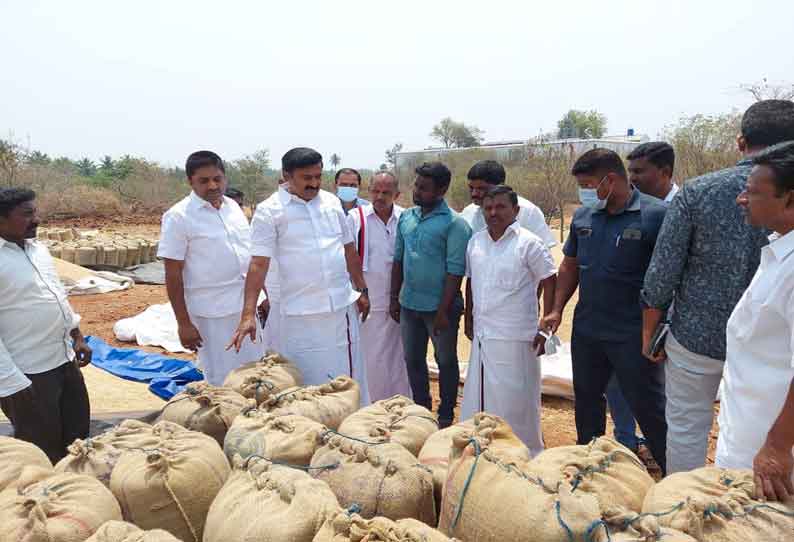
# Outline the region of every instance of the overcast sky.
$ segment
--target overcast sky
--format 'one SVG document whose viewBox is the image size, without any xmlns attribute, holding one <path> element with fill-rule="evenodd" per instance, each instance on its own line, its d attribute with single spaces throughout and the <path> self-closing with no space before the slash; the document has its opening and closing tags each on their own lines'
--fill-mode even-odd
<svg viewBox="0 0 794 542">
<path fill-rule="evenodd" d="M 447 116 L 481 127 L 488 140 L 525 139 L 555 128 L 557 120 L 570 108 L 597 109 L 607 116 L 609 134 L 624 133 L 628 127 L 653 136 L 683 114 L 716 114 L 746 107 L 751 101 L 737 86 L 766 77 L 774 81 L 794 81 L 794 46 L 791 41 L 794 2 L 781 0 L 731 1 L 462 1 L 233 1 L 218 2 L 138 0 L 134 2 L 1 0 L 0 135 L 56 156 L 99 158 L 106 154 L 143 156 L 167 165 L 181 164 L 190 151 L 209 147 L 229 160 L 268 147 L 277 167 L 284 152 L 294 146 L 313 146 L 327 157 L 336 152 L 349 167 L 375 167 L 384 161 L 384 150 L 399 141 L 412 151 L 433 143 L 428 135 L 434 123 Z"/>
</svg>

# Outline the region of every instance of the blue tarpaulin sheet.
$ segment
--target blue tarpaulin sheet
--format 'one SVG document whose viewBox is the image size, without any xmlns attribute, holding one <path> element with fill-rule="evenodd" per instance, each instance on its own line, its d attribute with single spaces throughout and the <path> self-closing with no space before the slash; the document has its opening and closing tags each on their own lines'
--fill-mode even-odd
<svg viewBox="0 0 794 542">
<path fill-rule="evenodd" d="M 97 337 L 89 336 L 85 340 L 93 352 L 92 363 L 95 366 L 123 379 L 150 384 L 148 388 L 150 392 L 163 399 L 168 400 L 181 391 L 188 383 L 203 380 L 203 374 L 190 360 L 175 358 L 131 348 L 120 348 L 112 347 Z"/>
</svg>

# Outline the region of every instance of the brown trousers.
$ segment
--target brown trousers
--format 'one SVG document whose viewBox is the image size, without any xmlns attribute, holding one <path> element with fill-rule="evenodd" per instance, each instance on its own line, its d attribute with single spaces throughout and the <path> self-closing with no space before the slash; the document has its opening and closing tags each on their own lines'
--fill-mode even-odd
<svg viewBox="0 0 794 542">
<path fill-rule="evenodd" d="M 66 455 L 66 447 L 76 439 L 88 438 L 90 419 L 90 403 L 84 380 L 80 370 L 74 363 L 68 362 L 56 368 L 43 373 L 26 375 L 31 381 L 34 396 L 33 400 L 15 394 L 9 397 L 0 398 L 0 407 L 14 427 L 14 437 L 37 445 L 45 452 L 54 464 Z"/>
</svg>

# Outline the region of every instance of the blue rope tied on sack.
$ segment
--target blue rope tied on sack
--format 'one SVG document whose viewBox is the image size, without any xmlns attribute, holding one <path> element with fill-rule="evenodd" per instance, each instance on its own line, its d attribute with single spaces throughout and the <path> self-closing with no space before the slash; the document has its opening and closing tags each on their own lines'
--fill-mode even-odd
<svg viewBox="0 0 794 542">
<path fill-rule="evenodd" d="M 555 501 L 555 505 L 556 517 L 559 524 L 562 527 L 566 534 L 569 542 L 574 542 L 575 540 L 574 535 L 571 529 L 563 519 L 561 512 L 561 504 L 559 499 Z"/>
<path fill-rule="evenodd" d="M 385 444 L 389 441 L 381 441 L 377 442 L 369 441 L 343 434 L 331 429 L 326 429 L 322 435 L 323 439 L 327 434 L 332 434 L 337 435 L 343 438 L 359 442 L 371 446 Z"/>
<path fill-rule="evenodd" d="M 480 445 L 474 438 L 469 440 L 469 444 L 473 444 L 475 449 L 475 459 L 471 469 L 470 470 L 463 488 L 459 502 L 457 506 L 454 518 L 451 525 L 451 529 L 453 532 L 458 523 L 461 516 L 465 498 L 470 485 L 481 454 L 482 453 Z"/>
<path fill-rule="evenodd" d="M 333 464 L 316 466 L 304 465 L 296 465 L 268 458 L 258 455 L 251 455 L 246 459 L 245 468 L 247 469 L 251 460 L 256 459 L 267 461 L 275 465 L 287 467 L 308 472 L 314 470 L 333 470 L 341 466 L 338 462 Z"/>
<path fill-rule="evenodd" d="M 361 510 L 361 506 L 357 503 L 353 503 L 352 505 L 345 510 L 346 514 L 350 517 L 354 514 L 360 514 Z"/>
<path fill-rule="evenodd" d="M 600 519 L 593 522 L 587 529 L 585 535 L 585 542 L 595 542 L 595 532 L 598 527 L 603 527 L 606 535 L 606 541 L 611 542 L 611 537 L 607 523 L 602 519 Z"/>
</svg>

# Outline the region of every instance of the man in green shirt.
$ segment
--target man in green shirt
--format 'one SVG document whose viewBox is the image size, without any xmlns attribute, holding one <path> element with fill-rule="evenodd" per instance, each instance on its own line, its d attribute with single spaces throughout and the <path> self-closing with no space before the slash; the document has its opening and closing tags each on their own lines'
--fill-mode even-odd
<svg viewBox="0 0 794 542">
<path fill-rule="evenodd" d="M 438 410 L 439 424 L 442 428 L 451 425 L 457 398 L 459 375 L 457 344 L 459 323 L 463 310 L 463 300 L 460 289 L 462 277 L 465 273 L 465 256 L 471 230 L 465 219 L 449 208 L 444 199 L 451 181 L 451 171 L 440 162 L 423 163 L 417 168 L 413 194 L 414 207 L 403 212 L 398 223 L 391 284 L 390 316 L 400 324 L 410 384 L 415 402 L 427 408 L 432 408 L 426 359 L 428 338 L 432 341 L 439 367 L 439 383 L 441 402 Z"/>
</svg>

